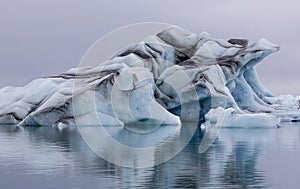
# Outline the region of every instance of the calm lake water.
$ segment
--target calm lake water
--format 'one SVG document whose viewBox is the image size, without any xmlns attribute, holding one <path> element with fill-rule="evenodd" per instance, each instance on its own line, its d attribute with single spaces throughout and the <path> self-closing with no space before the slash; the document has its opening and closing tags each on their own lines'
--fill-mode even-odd
<svg viewBox="0 0 300 189">
<path fill-rule="evenodd" d="M 300 123 L 283 124 L 281 128 L 265 129 L 222 129 L 220 134 L 209 150 L 202 154 L 197 153 L 203 133 L 197 130 L 194 136 L 187 146 L 176 156 L 169 161 L 151 168 L 135 169 L 116 166 L 96 156 L 86 145 L 76 130 L 59 131 L 53 128 L 45 127 L 28 127 L 21 131 L 17 131 L 11 126 L 0 126 L 0 189 L 31 188 L 29 189 L 40 188 L 46 189 L 51 188 L 150 188 L 300 188 Z"/>
</svg>

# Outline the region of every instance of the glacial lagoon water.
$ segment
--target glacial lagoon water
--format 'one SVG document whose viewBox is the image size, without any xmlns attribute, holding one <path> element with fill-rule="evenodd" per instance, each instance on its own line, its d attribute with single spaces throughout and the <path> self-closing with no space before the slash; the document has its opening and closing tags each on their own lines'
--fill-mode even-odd
<svg viewBox="0 0 300 189">
<path fill-rule="evenodd" d="M 300 188 L 300 123 L 288 123 L 279 128 L 262 128 L 242 129 L 224 128 L 209 150 L 202 154 L 197 153 L 203 133 L 198 129 L 188 145 L 177 155 L 169 161 L 153 167 L 140 169 L 125 168 L 111 164 L 95 155 L 86 145 L 76 129 L 60 131 L 49 127 L 27 127 L 22 131 L 14 129 L 10 126 L 0 126 L 0 189 L 29 188 L 41 188 L 45 189 L 56 188 L 162 188 Z M 120 140 L 125 141 L 128 136 L 120 135 Z M 187 128 L 183 123 L 182 132 Z"/>
</svg>

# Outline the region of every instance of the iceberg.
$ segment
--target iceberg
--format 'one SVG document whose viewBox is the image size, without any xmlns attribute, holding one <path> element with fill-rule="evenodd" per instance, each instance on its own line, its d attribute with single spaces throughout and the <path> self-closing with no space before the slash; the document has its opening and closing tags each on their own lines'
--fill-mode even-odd
<svg viewBox="0 0 300 189">
<path fill-rule="evenodd" d="M 177 26 L 171 26 L 144 39 L 139 43 L 126 48 L 105 62 L 93 67 L 73 68 L 61 74 L 37 79 L 22 87 L 5 87 L 0 90 L 0 123 L 24 126 L 32 125 L 39 126 L 53 126 L 61 129 L 73 124 L 108 125 L 148 125 L 151 130 L 151 125 L 177 125 L 184 121 L 195 121 L 207 125 L 218 121 L 217 117 L 221 111 L 223 127 L 275 127 L 282 121 L 300 121 L 300 98 L 289 95 L 276 96 L 264 87 L 259 79 L 255 66 L 269 55 L 280 50 L 278 46 L 263 38 L 255 42 L 249 42 L 245 39 L 235 39 L 225 40 L 212 38 L 207 32 L 195 34 Z M 93 103 L 87 103 L 92 99 Z"/>
</svg>

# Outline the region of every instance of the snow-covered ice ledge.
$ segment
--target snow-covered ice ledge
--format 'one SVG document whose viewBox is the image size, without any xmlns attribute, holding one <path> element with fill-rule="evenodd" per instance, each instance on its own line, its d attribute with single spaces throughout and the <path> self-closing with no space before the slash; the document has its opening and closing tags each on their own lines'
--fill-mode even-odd
<svg viewBox="0 0 300 189">
<path fill-rule="evenodd" d="M 300 97 L 294 97 L 290 95 L 282 96 L 275 96 L 261 84 L 254 66 L 267 56 L 279 50 L 279 47 L 264 39 L 251 43 L 243 39 L 232 39 L 227 41 L 213 38 L 207 33 L 193 34 L 177 26 L 172 26 L 154 35 L 147 37 L 138 44 L 124 50 L 105 63 L 96 67 L 76 68 L 71 69 L 63 74 L 37 79 L 23 87 L 5 87 L 0 90 L 0 124 L 37 125 L 43 126 L 48 125 L 62 128 L 69 124 L 75 124 L 75 118 L 90 124 L 99 124 L 99 119 L 103 125 L 120 125 L 141 123 L 148 124 L 180 124 L 181 120 L 206 122 L 205 123 L 217 121 L 218 112 L 224 112 L 224 127 L 277 126 L 280 121 L 300 121 L 300 114 L 299 107 Z M 94 109 L 88 106 L 86 101 L 92 98 L 95 99 Z M 94 119 L 92 110 L 96 110 L 98 119 Z M 80 111 L 73 112 L 74 108 L 80 107 Z"/>
</svg>

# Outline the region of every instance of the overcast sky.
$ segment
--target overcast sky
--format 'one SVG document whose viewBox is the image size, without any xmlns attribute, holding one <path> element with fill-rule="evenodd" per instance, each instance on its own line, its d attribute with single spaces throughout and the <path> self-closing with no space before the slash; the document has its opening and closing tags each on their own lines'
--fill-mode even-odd
<svg viewBox="0 0 300 189">
<path fill-rule="evenodd" d="M 88 1 L 68 0 L 28 0 L 24 1 L 10 0 L 0 0 L 0 88 L 9 85 L 22 86 L 36 78 L 61 73 L 73 67 L 77 67 L 82 56 L 92 43 L 106 33 L 125 25 L 140 22 L 162 22 L 179 25 L 195 33 L 208 32 L 214 37 L 227 39 L 231 37 L 245 37 L 252 41 L 264 37 L 272 42 L 281 46 L 281 51 L 269 57 L 257 67 L 262 81 L 270 90 L 277 94 L 300 94 L 300 89 L 298 85 L 300 78 L 299 70 L 300 66 L 299 36 L 300 32 L 300 1 L 296 0 L 215 0 L 153 0 L 149 1 L 133 0 L 110 0 L 106 1 L 92 0 Z"/>
</svg>

